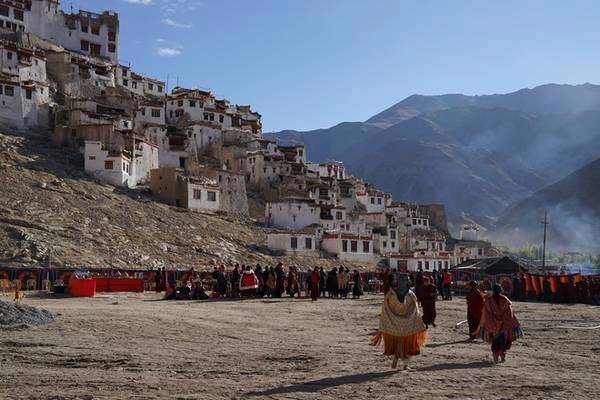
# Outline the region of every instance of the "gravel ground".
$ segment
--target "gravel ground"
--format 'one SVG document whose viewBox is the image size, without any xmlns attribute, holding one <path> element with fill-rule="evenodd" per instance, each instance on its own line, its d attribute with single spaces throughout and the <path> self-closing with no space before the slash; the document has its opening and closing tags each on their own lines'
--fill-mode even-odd
<svg viewBox="0 0 600 400">
<path fill-rule="evenodd" d="M 465 298 L 438 303 L 437 327 L 431 329 L 429 343 L 412 363 L 413 370 L 408 372 L 390 370 L 390 361 L 381 355 L 382 350 L 368 345 L 370 337 L 377 326 L 383 296 L 367 296 L 358 301 L 322 299 L 314 303 L 306 299 L 291 299 L 206 302 L 158 301 L 157 294 L 103 294 L 91 299 L 27 297 L 26 303 L 47 309 L 56 316 L 54 323 L 0 333 L 0 400 L 147 399 L 412 399 L 600 399 L 597 371 L 600 354 L 600 331 L 591 329 L 567 329 L 560 326 L 590 327 L 600 324 L 600 307 L 581 305 L 557 305 L 518 302 L 514 304 L 526 336 L 515 343 L 504 364 L 493 366 L 488 344 L 466 342 L 466 326 L 454 327 L 466 317 Z"/>
<path fill-rule="evenodd" d="M 12 303 L 3 301 L 0 300 L 0 329 L 9 329 L 17 327 L 26 327 L 46 324 L 53 321 L 53 317 L 51 313 L 45 310 L 23 304 Z"/>
</svg>

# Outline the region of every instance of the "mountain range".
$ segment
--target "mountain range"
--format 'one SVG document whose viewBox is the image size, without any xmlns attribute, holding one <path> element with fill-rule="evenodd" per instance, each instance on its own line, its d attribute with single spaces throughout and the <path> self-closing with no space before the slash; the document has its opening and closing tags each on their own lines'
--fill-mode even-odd
<svg viewBox="0 0 600 400">
<path fill-rule="evenodd" d="M 435 96 L 413 95 L 363 122 L 344 122 L 330 128 L 303 132 L 288 130 L 273 134 L 280 143 L 305 143 L 310 160 L 322 162 L 333 160 L 343 161 L 351 172 L 378 186 L 400 200 L 422 203 L 445 203 L 453 229 L 463 222 L 476 222 L 488 229 L 489 238 L 511 243 L 510 229 L 521 232 L 514 244 L 541 241 L 540 225 L 532 230 L 519 225 L 531 213 L 537 222 L 542 216 L 540 210 L 550 208 L 563 212 L 554 228 L 562 232 L 560 219 L 568 219 L 573 211 L 587 210 L 594 202 L 578 201 L 580 195 L 600 197 L 596 176 L 586 172 L 600 156 L 600 86 L 587 83 L 582 85 L 564 85 L 550 84 L 506 94 L 474 96 L 451 94 Z M 569 191 L 576 179 L 579 186 L 590 187 L 590 191 Z"/>
</svg>

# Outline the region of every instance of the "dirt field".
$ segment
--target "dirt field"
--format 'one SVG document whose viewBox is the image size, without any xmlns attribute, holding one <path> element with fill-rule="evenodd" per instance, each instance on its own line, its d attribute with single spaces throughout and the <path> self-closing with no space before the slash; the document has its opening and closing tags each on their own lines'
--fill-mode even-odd
<svg viewBox="0 0 600 400">
<path fill-rule="evenodd" d="M 504 365 L 493 366 L 487 344 L 465 342 L 466 327 L 455 329 L 455 324 L 465 317 L 464 299 L 438 303 L 438 327 L 430 330 L 430 341 L 422 355 L 414 359 L 412 372 L 391 371 L 389 361 L 381 356 L 381 350 L 368 346 L 368 339 L 377 325 L 382 296 L 369 296 L 360 300 L 321 300 L 316 303 L 297 299 L 206 302 L 162 302 L 154 294 L 134 295 L 100 295 L 93 299 L 69 299 L 27 298 L 25 303 L 46 308 L 57 316 L 55 322 L 45 326 L 15 331 L 0 331 L 0 399 L 215 399 L 254 398 L 287 399 L 511 399 L 522 398 L 545 399 L 600 399 L 597 370 L 600 359 L 600 330 L 555 329 L 566 324 L 582 326 L 600 325 L 600 308 L 580 305 L 569 306 L 526 303 L 516 303 L 515 307 L 527 336 L 515 344 Z"/>
</svg>

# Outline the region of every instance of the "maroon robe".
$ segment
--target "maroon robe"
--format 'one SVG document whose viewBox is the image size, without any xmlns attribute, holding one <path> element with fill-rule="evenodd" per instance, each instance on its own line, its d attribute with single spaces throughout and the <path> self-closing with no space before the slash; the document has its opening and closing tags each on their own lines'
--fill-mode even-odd
<svg viewBox="0 0 600 400">
<path fill-rule="evenodd" d="M 438 294 L 437 286 L 430 283 L 426 283 L 420 287 L 420 295 L 419 300 L 421 304 L 423 311 L 423 322 L 427 325 L 435 325 L 436 309 L 435 305 Z"/>
<path fill-rule="evenodd" d="M 476 287 L 472 287 L 466 297 L 467 305 L 467 320 L 469 328 L 469 335 L 473 340 L 476 336 L 476 333 L 479 327 L 480 322 L 484 305 L 485 297 L 483 293 Z"/>
</svg>

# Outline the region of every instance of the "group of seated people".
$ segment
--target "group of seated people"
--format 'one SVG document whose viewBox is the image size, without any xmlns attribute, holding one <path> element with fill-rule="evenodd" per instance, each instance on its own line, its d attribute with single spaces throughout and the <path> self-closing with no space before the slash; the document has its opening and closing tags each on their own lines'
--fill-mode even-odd
<svg viewBox="0 0 600 400">
<path fill-rule="evenodd" d="M 206 291 L 201 281 L 199 280 L 192 282 L 188 280 L 183 286 L 179 287 L 172 288 L 168 288 L 164 300 L 204 300 L 210 298 Z"/>
</svg>

